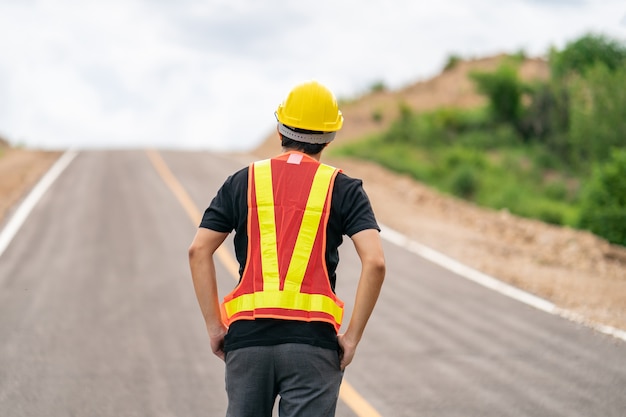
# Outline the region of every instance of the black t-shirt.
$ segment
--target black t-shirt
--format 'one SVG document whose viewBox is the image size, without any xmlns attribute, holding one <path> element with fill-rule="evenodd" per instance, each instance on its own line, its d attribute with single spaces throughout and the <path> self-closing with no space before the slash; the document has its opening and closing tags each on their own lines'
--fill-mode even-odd
<svg viewBox="0 0 626 417">
<path fill-rule="evenodd" d="M 326 261 L 331 287 L 334 291 L 336 279 L 336 270 L 339 260 L 338 248 L 343 240 L 343 235 L 351 236 L 363 230 L 372 229 L 379 230 L 370 202 L 362 186 L 362 181 L 340 173 L 336 176 L 333 189 L 329 219 L 327 224 Z M 335 329 L 331 324 L 323 322 L 308 322 L 273 319 L 238 320 L 231 324 L 225 339 L 225 351 L 251 346 L 273 345 L 285 343 L 304 343 L 331 349 L 338 349 Z M 241 278 L 245 265 L 247 253 L 248 166 L 227 178 L 207 209 L 204 214 L 200 227 L 227 233 L 235 231 L 234 242 L 236 258 L 240 266 L 239 273 Z"/>
</svg>

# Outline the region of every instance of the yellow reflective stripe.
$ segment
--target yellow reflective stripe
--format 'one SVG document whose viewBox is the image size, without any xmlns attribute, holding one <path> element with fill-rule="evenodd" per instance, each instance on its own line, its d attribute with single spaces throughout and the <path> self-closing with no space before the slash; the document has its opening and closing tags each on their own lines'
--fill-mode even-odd
<svg viewBox="0 0 626 417">
<path fill-rule="evenodd" d="M 316 237 L 330 184 L 335 170 L 333 167 L 321 164 L 316 171 L 305 209 L 292 256 L 287 273 L 284 288 L 286 290 L 299 292 L 301 287 Z"/>
<path fill-rule="evenodd" d="M 331 181 L 334 177 L 335 168 L 323 164 L 319 165 L 313 180 L 291 259 L 289 263 L 284 290 L 280 290 L 280 279 L 278 265 L 278 260 L 271 161 L 267 160 L 254 163 L 254 175 L 255 193 L 259 225 L 261 260 L 264 284 L 263 291 L 241 295 L 223 303 L 227 317 L 231 317 L 237 313 L 262 309 L 300 310 L 308 312 L 329 314 L 337 323 L 341 323 L 344 303 L 326 295 L 301 293 L 300 289 L 317 235 Z"/>
<path fill-rule="evenodd" d="M 289 310 L 301 310 L 309 312 L 323 312 L 331 315 L 337 323 L 341 323 L 343 313 L 343 309 L 334 300 L 327 296 L 319 294 L 296 293 L 285 291 L 264 291 L 240 295 L 224 304 L 228 317 L 232 317 L 236 313 L 258 309 L 269 308 L 279 308 Z"/>
<path fill-rule="evenodd" d="M 256 199 L 260 234 L 260 241 L 261 261 L 264 283 L 264 289 L 271 290 L 279 290 L 279 275 L 276 230 L 275 225 L 274 202 L 271 167 L 271 160 L 266 160 L 254 163 L 254 172 Z"/>
</svg>

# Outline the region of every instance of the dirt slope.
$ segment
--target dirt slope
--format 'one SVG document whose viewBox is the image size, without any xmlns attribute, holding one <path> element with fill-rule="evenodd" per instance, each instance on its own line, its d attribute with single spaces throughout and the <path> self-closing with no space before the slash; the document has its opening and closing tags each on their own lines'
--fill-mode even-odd
<svg viewBox="0 0 626 417">
<path fill-rule="evenodd" d="M 7 143 L 0 143 L 0 226 L 17 202 L 25 196 L 27 190 L 31 189 L 43 174 L 45 173 L 58 157 L 60 153 L 47 151 L 29 150 L 9 147 Z"/>
<path fill-rule="evenodd" d="M 374 164 L 344 159 L 327 161 L 341 168 L 350 176 L 361 178 L 380 222 L 414 239 L 472 267 L 555 303 L 559 307 L 575 312 L 590 322 L 606 324 L 626 330 L 626 248 L 613 245 L 589 233 L 549 225 L 538 221 L 521 218 L 508 213 L 481 208 L 461 200 L 443 195 L 410 178 L 392 173 Z"/>
</svg>

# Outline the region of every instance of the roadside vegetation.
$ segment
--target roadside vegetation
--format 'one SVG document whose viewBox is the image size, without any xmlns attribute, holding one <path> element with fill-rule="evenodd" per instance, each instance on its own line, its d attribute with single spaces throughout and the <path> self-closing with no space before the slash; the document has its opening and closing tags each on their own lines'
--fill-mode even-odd
<svg viewBox="0 0 626 417">
<path fill-rule="evenodd" d="M 614 243 L 626 245 L 626 87 L 626 44 L 601 35 L 589 34 L 569 43 L 561 50 L 551 50 L 548 57 L 551 75 L 547 81 L 524 82 L 519 78 L 517 69 L 525 54 L 519 53 L 506 59 L 494 73 L 475 72 L 470 75 L 478 91 L 489 100 L 485 108 L 470 109 L 443 108 L 427 113 L 418 113 L 400 102 L 400 116 L 387 131 L 334 150 L 336 154 L 372 160 L 394 171 L 407 174 L 442 191 L 494 209 L 504 209 L 516 214 L 554 224 L 590 230 Z"/>
</svg>

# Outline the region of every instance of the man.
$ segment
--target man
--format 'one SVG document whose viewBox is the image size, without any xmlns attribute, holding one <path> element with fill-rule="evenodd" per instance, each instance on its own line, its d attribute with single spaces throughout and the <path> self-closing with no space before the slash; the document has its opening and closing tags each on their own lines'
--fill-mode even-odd
<svg viewBox="0 0 626 417">
<path fill-rule="evenodd" d="M 283 154 L 271 159 L 256 162 L 232 175 L 226 180 L 205 212 L 199 229 L 189 249 L 190 267 L 196 293 L 209 335 L 212 352 L 226 362 L 227 417 L 270 417 L 276 397 L 280 395 L 279 412 L 280 417 L 313 417 L 334 416 L 343 370 L 350 364 L 379 294 L 385 274 L 385 263 L 376 220 L 360 180 L 350 178 L 339 170 L 319 162 L 323 150 L 342 126 L 343 118 L 333 94 L 321 84 L 311 80 L 293 88 L 276 113 Z M 344 234 L 352 239 L 362 265 L 353 312 L 345 333 L 338 335 L 343 313 L 343 303 L 334 293 L 339 246 Z M 219 305 L 213 254 L 232 230 L 235 230 L 234 244 L 240 275 L 239 285 Z"/>
</svg>

